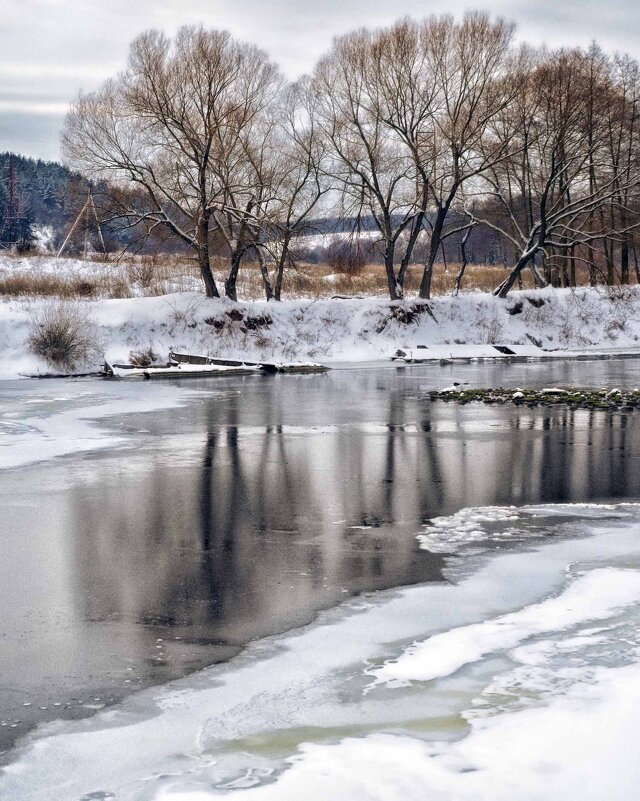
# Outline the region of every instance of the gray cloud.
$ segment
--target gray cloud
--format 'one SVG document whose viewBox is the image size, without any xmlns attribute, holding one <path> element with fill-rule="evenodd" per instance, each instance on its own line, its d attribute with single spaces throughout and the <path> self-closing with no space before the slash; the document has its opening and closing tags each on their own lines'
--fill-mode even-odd
<svg viewBox="0 0 640 801">
<path fill-rule="evenodd" d="M 66 105 L 81 89 L 92 90 L 105 78 L 125 66 L 130 39 L 151 26 L 172 33 L 182 24 L 198 24 L 227 29 L 238 37 L 257 43 L 270 53 L 291 78 L 310 70 L 318 57 L 329 47 L 333 36 L 364 25 L 372 27 L 387 24 L 402 15 L 424 16 L 444 10 L 441 4 L 403 0 L 326 0 L 322 3 L 296 0 L 173 0 L 4 0 L 0 33 L 0 150 L 9 149 L 40 157 L 55 158 L 59 157 L 59 133 Z M 640 12 L 638 0 L 493 0 L 475 4 L 464 0 L 448 0 L 446 11 L 458 15 L 469 7 L 481 7 L 518 23 L 518 38 L 554 46 L 588 45 L 594 38 L 607 50 L 621 50 L 640 57 Z"/>
</svg>

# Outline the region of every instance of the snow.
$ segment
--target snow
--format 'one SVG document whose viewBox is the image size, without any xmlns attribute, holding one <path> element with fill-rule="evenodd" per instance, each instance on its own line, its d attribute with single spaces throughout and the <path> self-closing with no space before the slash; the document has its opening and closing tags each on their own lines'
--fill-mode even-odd
<svg viewBox="0 0 640 801">
<path fill-rule="evenodd" d="M 435 298 L 428 304 L 436 320 L 427 312 L 418 313 L 412 323 L 402 322 L 396 309 L 412 310 L 416 300 L 392 303 L 380 298 L 337 300 L 286 300 L 280 303 L 233 303 L 225 299 L 208 299 L 196 291 L 162 296 L 83 301 L 95 323 L 109 361 L 128 361 L 129 352 L 151 349 L 163 360 L 171 350 L 256 361 L 365 361 L 389 358 L 395 350 L 422 344 L 428 347 L 414 352 L 424 358 L 499 357 L 492 344 L 517 346 L 521 353 L 532 355 L 537 352 L 526 335 L 533 337 L 561 356 L 574 352 L 636 350 L 640 344 L 640 291 L 628 289 L 624 297 L 612 300 L 610 295 L 593 289 L 541 291 L 536 295 L 546 301 L 540 309 L 526 302 L 529 292 L 517 293 L 505 302 L 485 293 Z M 44 299 L 0 301 L 0 378 L 50 369 L 28 353 L 27 339 L 32 316 Z M 506 312 L 517 299 L 524 300 L 524 309 L 518 316 Z"/>
<path fill-rule="evenodd" d="M 535 539 L 548 532 L 539 530 L 533 523 L 541 518 L 549 517 L 572 518 L 586 518 L 593 515 L 597 517 L 603 514 L 612 517 L 623 515 L 638 509 L 637 503 L 625 503 L 613 505 L 582 503 L 542 506 L 492 506 L 464 508 L 451 515 L 431 519 L 417 535 L 420 547 L 433 553 L 454 554 L 469 550 L 469 546 L 476 550 L 487 543 L 498 542 L 513 537 L 516 532 L 520 540 Z"/>
<path fill-rule="evenodd" d="M 640 662 L 627 667 L 596 670 L 589 684 L 576 683 L 565 695 L 542 708 L 521 711 L 473 724 L 470 735 L 457 744 L 431 744 L 406 736 L 383 734 L 347 739 L 336 745 L 304 745 L 284 776 L 276 783 L 234 792 L 236 801 L 354 801 L 403 801 L 427 797 L 432 801 L 570 801 L 635 800 L 640 777 L 635 740 L 636 723 L 640 712 L 640 696 L 636 690 L 640 679 Z M 210 801 L 223 795 L 211 792 L 160 790 L 154 801 Z"/>
<path fill-rule="evenodd" d="M 261 372 L 258 366 L 244 366 L 181 364 L 177 364 L 166 367 L 154 367 L 151 371 L 147 368 L 120 368 L 110 365 L 111 370 L 116 377 L 123 378 L 135 378 L 152 376 L 169 377 L 180 377 L 181 373 L 190 373 L 188 374 L 200 373 L 209 375 L 216 374 L 227 374 L 253 372 Z"/>
<path fill-rule="evenodd" d="M 52 252 L 54 246 L 54 242 L 56 234 L 52 226 L 44 225 L 33 225 L 31 228 L 34 239 L 34 245 L 37 252 L 41 254 L 47 254 Z"/>
<path fill-rule="evenodd" d="M 637 762 L 635 732 L 640 711 L 640 613 L 638 569 L 637 507 L 592 505 L 566 511 L 584 524 L 582 539 L 554 539 L 532 552 L 498 554 L 460 583 L 423 585 L 350 601 L 344 607 L 323 613 L 314 625 L 254 644 L 239 658 L 169 685 L 144 692 L 89 720 L 52 724 L 25 740 L 0 775 L 0 796 L 17 801 L 65 801 L 113 797 L 123 801 L 211 801 L 232 792 L 239 801 L 339 800 L 390 801 L 427 797 L 442 801 L 602 801 L 635 801 L 640 773 Z M 509 642 L 495 640 L 489 647 L 508 650 L 507 659 L 491 651 L 474 674 L 472 664 L 462 676 L 448 676 L 433 685 L 376 684 L 363 693 L 373 663 L 390 664 L 413 648 L 406 641 L 430 635 L 446 655 L 446 634 L 463 641 L 472 626 L 485 622 L 510 632 Z M 563 507 L 528 507 L 528 514 L 544 522 L 551 513 L 560 514 Z"/>
<path fill-rule="evenodd" d="M 605 619 L 628 606 L 640 603 L 640 571 L 603 568 L 594 570 L 578 579 L 561 595 L 515 613 L 436 635 L 425 641 L 414 645 L 398 659 L 387 663 L 373 672 L 377 682 L 393 680 L 428 681 L 452 674 L 469 663 L 478 661 L 486 654 L 514 647 L 523 641 L 537 634 L 570 628 L 585 620 Z"/>
</svg>

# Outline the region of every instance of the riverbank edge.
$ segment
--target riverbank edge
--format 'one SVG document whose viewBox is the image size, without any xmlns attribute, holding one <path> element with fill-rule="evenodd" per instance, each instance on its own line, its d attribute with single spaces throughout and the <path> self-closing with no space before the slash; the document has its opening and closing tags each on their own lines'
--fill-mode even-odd
<svg viewBox="0 0 640 801">
<path fill-rule="evenodd" d="M 279 302 L 232 302 L 226 299 L 210 299 L 192 291 L 155 297 L 78 301 L 88 319 L 97 347 L 111 361 L 128 361 L 134 355 L 147 354 L 163 362 L 171 350 L 225 358 L 255 361 L 314 361 L 324 363 L 378 361 L 390 358 L 397 349 L 418 349 L 430 359 L 499 356 L 494 346 L 515 346 L 540 356 L 578 356 L 601 348 L 613 354 L 640 348 L 640 287 L 611 288 L 550 289 L 515 292 L 504 301 L 484 292 L 429 300 L 411 299 L 393 302 L 379 298 L 358 298 L 323 300 L 296 299 Z M 56 367 L 31 354 L 28 339 L 39 313 L 58 302 L 44 299 L 0 301 L 0 380 L 54 371 Z M 75 367 L 79 370 L 100 366 L 86 363 Z"/>
</svg>

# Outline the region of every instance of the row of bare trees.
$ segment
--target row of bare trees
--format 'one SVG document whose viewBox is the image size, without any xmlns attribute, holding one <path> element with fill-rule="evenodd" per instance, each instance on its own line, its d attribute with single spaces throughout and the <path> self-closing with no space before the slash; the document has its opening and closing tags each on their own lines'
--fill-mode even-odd
<svg viewBox="0 0 640 801">
<path fill-rule="evenodd" d="M 548 51 L 512 45 L 513 25 L 472 12 L 459 22 L 448 16 L 415 21 L 406 19 L 379 31 L 360 30 L 337 39 L 311 75 L 289 85 L 265 53 L 222 32 L 187 27 L 172 40 L 152 30 L 133 41 L 127 69 L 93 93 L 80 96 L 68 114 L 64 136 L 66 159 L 75 167 L 113 187 L 111 217 L 150 233 L 161 227 L 196 255 L 207 295 L 219 296 L 211 265 L 213 249 L 222 245 L 230 260 L 224 293 L 235 301 L 238 274 L 248 253 L 259 262 L 267 300 L 281 297 L 284 275 L 298 236 L 311 229 L 314 216 L 331 213 L 353 219 L 356 237 L 360 220 L 374 221 L 391 299 L 402 299 L 407 272 L 417 253 L 423 254 L 420 297 L 429 298 L 434 264 L 446 238 L 457 236 L 465 265 L 464 244 L 473 226 L 487 225 L 509 244 L 515 263 L 495 293 L 504 296 L 528 267 L 539 284 L 576 285 L 576 264 L 587 264 L 591 282 L 629 280 L 631 258 L 637 263 L 634 234 L 640 223 L 640 68 L 628 57 L 608 58 L 597 49 Z"/>
</svg>

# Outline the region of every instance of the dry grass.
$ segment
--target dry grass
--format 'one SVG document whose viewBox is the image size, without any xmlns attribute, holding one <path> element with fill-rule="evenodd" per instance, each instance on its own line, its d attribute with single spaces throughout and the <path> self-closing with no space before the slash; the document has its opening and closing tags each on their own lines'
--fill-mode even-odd
<svg viewBox="0 0 640 801">
<path fill-rule="evenodd" d="M 47 258 L 15 259 L 15 267 L 0 266 L 0 297 L 46 297 L 66 300 L 96 298 L 122 298 L 165 295 L 175 292 L 200 291 L 202 287 L 197 263 L 183 256 L 165 255 L 134 257 L 125 262 L 97 262 L 80 267 L 71 260 L 66 276 L 64 262 L 58 275 L 52 268 L 53 261 Z M 335 295 L 387 297 L 388 293 L 383 265 L 367 264 L 354 275 L 337 273 L 327 264 L 300 264 L 298 269 L 287 269 L 283 286 L 283 299 L 300 297 L 326 299 Z M 492 291 L 505 277 L 508 269 L 502 265 L 467 265 L 461 292 Z M 265 296 L 258 263 L 244 263 L 238 277 L 237 290 L 240 300 L 262 300 Z M 446 269 L 442 263 L 434 267 L 431 292 L 435 296 L 452 294 L 459 265 L 451 263 Z M 405 284 L 406 297 L 416 296 L 424 269 L 419 264 L 409 268 Z M 215 277 L 222 292 L 228 264 L 224 258 L 214 258 L 213 265 Z M 524 271 L 522 285 L 526 290 L 534 287 L 530 271 Z M 578 285 L 588 285 L 587 268 L 578 270 Z"/>
<path fill-rule="evenodd" d="M 353 276 L 333 273 L 327 265 L 301 265 L 299 269 L 286 271 L 283 289 L 283 297 L 303 296 L 328 299 L 335 295 L 358 295 L 388 297 L 388 292 L 384 267 L 376 264 L 367 264 L 360 274 Z M 507 271 L 503 266 L 469 265 L 466 270 L 461 291 L 491 291 L 505 278 Z M 239 276 L 238 287 L 238 296 L 251 300 L 265 298 L 261 277 L 257 265 L 247 264 Z M 456 276 L 459 266 L 454 264 L 445 269 L 442 264 L 437 264 L 434 269 L 432 295 L 446 295 L 452 293 Z M 423 267 L 416 265 L 409 269 L 404 288 L 408 296 L 417 294 L 422 276 Z M 523 288 L 533 288 L 533 282 L 528 274 L 523 277 Z"/>
<path fill-rule="evenodd" d="M 335 295 L 358 295 L 388 297 L 388 292 L 384 266 L 377 264 L 368 264 L 355 276 L 335 273 L 327 264 L 301 264 L 298 270 L 290 270 L 286 273 L 283 288 L 283 297 L 303 296 L 320 299 L 328 299 Z M 506 278 L 510 267 L 502 265 L 483 265 L 469 264 L 466 268 L 460 292 L 491 292 Z M 257 264 L 244 264 L 238 280 L 238 296 L 249 300 L 264 299 L 264 289 Z M 455 280 L 460 264 L 452 263 L 446 267 L 442 264 L 435 264 L 432 280 L 432 296 L 451 295 L 454 289 Z M 417 295 L 423 272 L 422 265 L 414 265 L 409 268 L 405 282 L 405 292 L 408 297 Z M 581 265 L 577 269 L 577 286 L 589 286 L 589 276 L 587 268 Z M 534 289 L 535 285 L 531 272 L 526 269 L 522 276 L 522 289 Z M 222 265 L 215 276 L 224 281 Z M 513 289 L 521 288 L 517 282 Z"/>
<path fill-rule="evenodd" d="M 16 258 L 0 264 L 0 296 L 11 297 L 45 297 L 66 300 L 100 298 L 126 298 L 142 296 L 155 296 L 198 289 L 200 285 L 198 270 L 192 261 L 171 256 L 161 257 L 142 257 L 125 263 L 96 261 L 78 269 L 76 259 L 60 260 L 60 273 L 51 270 L 53 260 L 39 257 L 29 259 Z"/>
<path fill-rule="evenodd" d="M 64 278 L 38 273 L 19 273 L 14 275 L 0 276 L 0 294 L 10 297 L 22 297 L 29 296 L 54 297 L 63 299 L 82 298 L 92 298 L 98 294 L 98 283 L 92 279 L 70 278 Z"/>
<path fill-rule="evenodd" d="M 65 301 L 52 301 L 41 307 L 34 313 L 28 339 L 30 351 L 55 367 L 72 370 L 79 365 L 86 364 L 90 361 L 99 359 L 101 350 L 94 327 L 82 305 Z"/>
</svg>

